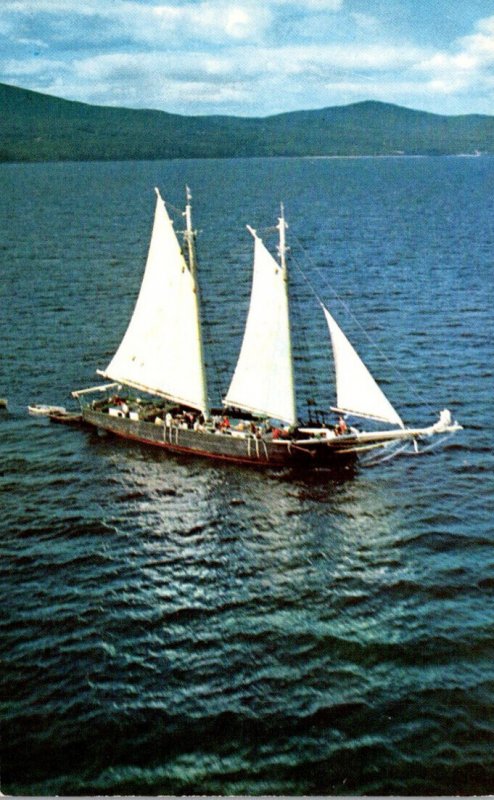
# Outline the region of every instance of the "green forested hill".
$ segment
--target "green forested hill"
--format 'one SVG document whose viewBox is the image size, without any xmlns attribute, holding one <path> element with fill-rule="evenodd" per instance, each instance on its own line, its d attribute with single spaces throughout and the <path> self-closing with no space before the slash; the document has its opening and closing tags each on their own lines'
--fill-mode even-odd
<svg viewBox="0 0 494 800">
<path fill-rule="evenodd" d="M 477 115 L 447 117 L 371 101 L 317 110 L 292 112 L 263 118 L 249 118 L 222 116 L 184 116 L 158 111 L 95 106 L 61 99 L 0 83 L 0 161 L 116 160 L 173 158 L 295 155 L 299 156 L 316 155 L 446 154 L 483 152 L 494 153 L 494 117 Z"/>
</svg>

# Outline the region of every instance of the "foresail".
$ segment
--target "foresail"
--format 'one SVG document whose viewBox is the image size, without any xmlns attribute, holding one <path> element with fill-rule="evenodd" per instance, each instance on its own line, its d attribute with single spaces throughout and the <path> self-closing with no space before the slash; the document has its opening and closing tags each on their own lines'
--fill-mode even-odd
<svg viewBox="0 0 494 800">
<path fill-rule="evenodd" d="M 225 405 L 242 409 L 258 415 L 281 420 L 289 424 L 295 424 L 297 420 L 295 398 L 290 329 L 286 269 L 278 264 L 252 229 L 250 229 L 255 241 L 254 258 L 254 270 L 250 304 L 241 351 L 229 390 L 224 400 Z"/>
<path fill-rule="evenodd" d="M 396 424 L 403 428 L 404 424 L 400 417 L 376 382 L 343 332 L 327 309 L 323 307 L 330 334 L 335 362 L 337 405 L 339 411 L 349 413 L 356 416 L 374 419 L 392 424 Z"/>
<path fill-rule="evenodd" d="M 113 380 L 164 396 L 207 413 L 207 392 L 203 358 L 197 287 L 194 277 L 186 263 L 162 198 L 156 188 L 157 200 L 153 228 L 147 261 L 140 291 L 132 317 L 118 350 L 103 375 Z"/>
</svg>

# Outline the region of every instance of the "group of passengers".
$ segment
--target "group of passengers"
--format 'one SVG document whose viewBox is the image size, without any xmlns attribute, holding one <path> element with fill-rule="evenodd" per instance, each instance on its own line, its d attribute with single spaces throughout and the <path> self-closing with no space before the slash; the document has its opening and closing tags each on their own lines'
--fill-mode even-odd
<svg viewBox="0 0 494 800">
<path fill-rule="evenodd" d="M 267 420 L 257 423 L 252 420 L 240 420 L 232 423 L 228 415 L 214 416 L 206 423 L 205 417 L 201 412 L 182 409 L 173 413 L 169 409 L 163 417 L 155 406 L 152 411 L 158 414 L 154 417 L 155 424 L 164 424 L 168 427 L 175 427 L 200 431 L 213 431 L 217 433 L 231 433 L 235 431 L 260 438 L 268 438 L 274 440 L 292 439 L 296 431 L 296 427 L 290 426 L 282 427 L 273 425 Z M 114 395 L 110 400 L 98 401 L 97 406 L 112 405 L 118 407 L 126 417 L 129 413 L 130 409 L 125 399 Z M 333 429 L 337 436 L 347 434 L 348 426 L 341 415 Z"/>
<path fill-rule="evenodd" d="M 202 413 L 182 410 L 178 413 L 173 414 L 169 411 L 165 414 L 164 423 L 167 427 L 175 427 L 226 434 L 233 435 L 239 433 L 257 438 L 288 439 L 292 438 L 295 431 L 295 427 L 279 427 L 271 425 L 267 420 L 257 423 L 252 420 L 231 420 L 227 414 L 217 416 L 213 415 L 207 423 Z M 164 421 L 158 416 L 155 421 L 160 424 Z"/>
</svg>

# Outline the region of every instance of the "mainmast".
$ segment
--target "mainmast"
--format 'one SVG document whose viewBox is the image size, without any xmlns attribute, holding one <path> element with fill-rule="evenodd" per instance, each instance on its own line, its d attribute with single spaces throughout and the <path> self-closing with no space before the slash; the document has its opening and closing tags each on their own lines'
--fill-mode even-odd
<svg viewBox="0 0 494 800">
<path fill-rule="evenodd" d="M 277 248 L 280 260 L 280 265 L 284 271 L 286 277 L 286 255 L 288 248 L 286 245 L 286 230 L 288 226 L 285 220 L 284 213 L 284 206 L 281 202 L 280 209 L 280 216 L 278 219 L 278 225 L 276 226 L 279 232 L 279 244 Z"/>
<path fill-rule="evenodd" d="M 290 316 L 290 308 L 288 286 L 288 272 L 287 268 L 286 255 L 289 249 L 286 244 L 286 231 L 288 227 L 285 219 L 283 202 L 280 205 L 280 215 L 277 226 L 279 233 L 279 238 L 278 251 L 283 277 L 286 299 L 286 318 L 288 342 L 288 367 L 290 399 L 293 408 L 295 419 L 297 415 L 296 403 L 295 380 L 292 347 L 292 338 Z"/>
<path fill-rule="evenodd" d="M 188 253 L 189 270 L 196 281 L 196 268 L 195 241 L 196 231 L 193 230 L 192 223 L 192 208 L 191 204 L 192 196 L 189 187 L 186 185 L 186 204 L 184 214 L 186 222 L 186 229 L 184 233 L 184 238 L 187 245 Z"/>
<path fill-rule="evenodd" d="M 202 368 L 202 388 L 204 400 L 203 414 L 206 419 L 210 414 L 207 393 L 207 381 L 204 356 L 200 302 L 199 287 L 197 277 L 197 269 L 195 247 L 195 242 L 196 232 L 193 228 L 192 221 L 192 193 L 186 184 L 186 203 L 184 215 L 186 222 L 186 228 L 184 234 L 185 241 L 187 246 L 188 254 L 189 271 L 193 280 L 196 305 L 196 332 L 199 350 L 199 357 Z"/>
<path fill-rule="evenodd" d="M 280 260 L 273 257 L 253 228 L 246 226 L 254 239 L 254 255 L 253 276 L 250 303 L 240 353 L 228 392 L 223 401 L 226 406 L 247 411 L 257 416 L 283 421 L 291 425 L 297 424 L 288 302 L 288 290 L 285 257 L 286 250 L 285 239 L 286 224 L 282 210 L 278 226 L 280 237 L 278 251 Z"/>
</svg>

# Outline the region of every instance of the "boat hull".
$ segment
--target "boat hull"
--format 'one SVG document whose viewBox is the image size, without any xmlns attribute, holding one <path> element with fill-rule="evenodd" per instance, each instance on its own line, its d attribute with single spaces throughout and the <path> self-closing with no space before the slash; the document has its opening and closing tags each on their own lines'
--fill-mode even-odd
<svg viewBox="0 0 494 800">
<path fill-rule="evenodd" d="M 52 414 L 66 414 L 66 409 L 62 406 L 49 405 L 39 404 L 34 404 L 29 406 L 28 407 L 28 413 L 33 416 L 49 416 Z"/>
<path fill-rule="evenodd" d="M 292 467 L 309 469 L 338 467 L 354 463 L 355 457 L 352 453 L 337 452 L 324 441 L 312 443 L 308 445 L 298 445 L 296 440 L 284 441 L 274 441 L 247 435 L 237 435 L 205 430 L 195 430 L 174 425 L 170 426 L 139 420 L 132 420 L 127 417 L 111 416 L 107 413 L 86 406 L 82 412 L 83 420 L 95 428 L 109 432 L 122 438 L 161 448 L 172 453 L 181 453 L 240 464 L 277 468 Z"/>
</svg>

